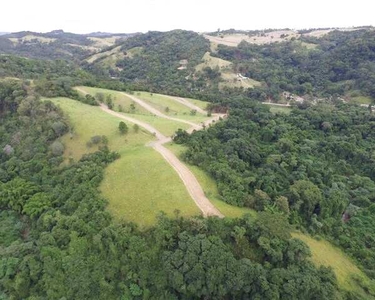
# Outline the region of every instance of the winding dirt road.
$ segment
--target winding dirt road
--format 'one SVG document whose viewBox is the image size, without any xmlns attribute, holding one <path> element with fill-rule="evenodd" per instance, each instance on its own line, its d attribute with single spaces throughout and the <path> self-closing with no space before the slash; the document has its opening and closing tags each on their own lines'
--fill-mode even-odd
<svg viewBox="0 0 375 300">
<path fill-rule="evenodd" d="M 197 111 L 198 112 L 202 114 L 205 114 L 208 113 L 199 107 L 195 105 L 191 102 L 185 99 L 180 97 L 170 96 L 166 96 L 166 97 L 182 104 L 185 105 L 185 106 Z"/>
<path fill-rule="evenodd" d="M 147 123 L 111 110 L 104 104 L 100 105 L 101 110 L 111 115 L 138 125 L 139 126 L 145 129 L 156 137 L 158 141 L 154 141 L 147 144 L 161 154 L 166 161 L 173 167 L 183 182 L 190 195 L 204 216 L 216 216 L 221 218 L 225 216 L 210 202 L 210 200 L 205 195 L 203 190 L 193 173 L 179 160 L 175 154 L 162 145 L 169 142 L 173 139 L 164 135 L 156 129 Z M 188 124 L 191 126 L 186 132 L 191 133 L 196 130 L 200 130 L 224 117 L 224 114 L 215 114 L 209 119 L 199 125 L 191 122 L 167 116 L 142 100 L 132 95 L 120 92 L 130 98 L 135 102 L 149 111 L 153 114 L 159 117 L 179 122 Z M 170 98 L 200 112 L 207 113 L 193 104 L 182 98 L 170 97 Z M 87 94 L 87 92 L 79 87 L 75 89 L 83 94 Z M 188 106 L 185 102 L 191 103 Z"/>
<path fill-rule="evenodd" d="M 203 190 L 193 173 L 181 162 L 173 152 L 163 146 L 163 144 L 172 141 L 171 137 L 166 137 L 153 127 L 146 123 L 124 115 L 111 110 L 105 105 L 101 104 L 101 109 L 105 112 L 114 116 L 128 121 L 137 124 L 156 136 L 157 140 L 146 145 L 150 146 L 162 155 L 165 160 L 172 166 L 182 180 L 190 195 L 204 216 L 217 216 L 222 218 L 224 216 L 209 200 L 205 195 Z M 205 122 L 205 126 L 207 126 L 221 117 L 221 115 L 217 115 Z M 204 127 L 197 125 L 189 130 L 190 132 L 196 129 L 196 127 L 201 129 Z"/>
<path fill-rule="evenodd" d="M 147 103 L 140 99 L 132 95 L 122 92 L 120 93 L 122 94 L 133 100 L 133 101 L 141 106 L 153 114 L 159 117 L 170 120 L 178 122 L 187 124 L 191 126 L 192 127 L 196 127 L 196 129 L 199 129 L 199 126 L 196 124 L 192 122 L 176 118 L 174 118 L 164 114 Z"/>
</svg>

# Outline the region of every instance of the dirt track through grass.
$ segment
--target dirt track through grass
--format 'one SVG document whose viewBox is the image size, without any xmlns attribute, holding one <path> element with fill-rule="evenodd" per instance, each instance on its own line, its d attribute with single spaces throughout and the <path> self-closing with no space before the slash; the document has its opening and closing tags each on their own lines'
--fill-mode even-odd
<svg viewBox="0 0 375 300">
<path fill-rule="evenodd" d="M 171 138 L 165 136 L 159 132 L 154 128 L 148 124 L 113 111 L 111 110 L 102 103 L 101 108 L 102 110 L 107 113 L 117 117 L 139 125 L 155 135 L 158 140 L 156 142 L 152 142 L 148 144 L 150 146 L 160 153 L 163 157 L 174 169 L 178 174 L 188 191 L 191 197 L 201 211 L 204 216 L 212 216 L 225 217 L 209 200 L 205 195 L 203 190 L 199 183 L 192 172 L 169 150 L 162 145 L 171 141 Z M 220 116 L 217 115 L 211 119 L 211 122 L 218 119 Z M 194 130 L 196 126 L 192 129 Z"/>
<path fill-rule="evenodd" d="M 147 130 L 157 138 L 157 141 L 151 142 L 147 144 L 161 154 L 166 161 L 170 164 L 177 173 L 183 182 L 189 194 L 201 211 L 204 216 L 212 216 L 225 217 L 210 201 L 206 196 L 200 184 L 194 175 L 178 158 L 175 154 L 162 145 L 169 142 L 173 139 L 164 135 L 150 124 L 114 111 L 108 108 L 104 103 L 100 105 L 101 110 L 111 115 L 135 124 Z M 196 130 L 200 130 L 214 122 L 218 121 L 221 118 L 226 116 L 222 114 L 214 114 L 213 117 L 207 120 L 201 125 L 196 124 L 188 121 L 170 117 L 162 113 L 142 100 L 130 94 L 122 93 L 153 114 L 162 118 L 188 124 L 192 126 L 186 131 L 190 133 Z M 81 88 L 77 88 L 75 89 L 82 93 L 87 94 L 85 90 Z M 196 109 L 202 110 L 193 104 L 190 104 Z"/>
</svg>

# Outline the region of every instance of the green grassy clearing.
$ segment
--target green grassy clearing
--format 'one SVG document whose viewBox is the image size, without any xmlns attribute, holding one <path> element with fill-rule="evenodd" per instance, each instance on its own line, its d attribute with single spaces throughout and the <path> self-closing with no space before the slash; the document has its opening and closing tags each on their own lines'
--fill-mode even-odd
<svg viewBox="0 0 375 300">
<path fill-rule="evenodd" d="M 198 124 L 208 119 L 206 115 L 198 113 L 195 115 L 190 115 L 191 109 L 163 95 L 157 94 L 153 94 L 152 97 L 150 93 L 144 92 L 135 92 L 134 96 L 139 98 L 151 105 L 163 113 L 172 117 L 193 122 Z M 122 110 L 121 112 L 125 113 L 134 118 L 138 118 L 138 115 L 151 116 L 153 117 L 151 113 L 122 93 L 117 91 L 83 86 L 76 87 L 82 89 L 94 97 L 98 92 L 106 95 L 110 94 L 112 97 L 114 105 L 113 110 L 119 112 L 120 112 L 119 105 L 121 105 Z M 167 130 L 165 134 L 169 135 L 175 132 L 179 128 L 186 129 L 190 128 L 183 123 L 166 120 L 165 121 L 150 119 L 158 130 L 158 127 L 163 128 L 168 124 L 172 124 L 171 127 L 177 129 Z M 193 103 L 202 108 L 206 108 L 208 103 L 200 100 L 191 100 Z M 135 108 L 133 111 L 129 105 L 134 104 Z M 169 107 L 169 112 L 165 112 L 166 107 Z M 182 125 L 173 125 L 174 123 L 180 124 Z M 163 129 L 159 130 L 163 132 Z"/>
<path fill-rule="evenodd" d="M 193 165 L 186 164 L 196 177 L 198 181 L 201 185 L 204 191 L 206 196 L 224 215 L 228 217 L 233 218 L 241 217 L 246 214 L 249 214 L 253 217 L 257 216 L 254 210 L 246 208 L 242 208 L 230 205 L 221 200 L 215 180 L 209 175 L 204 171 L 198 167 Z M 175 155 L 181 158 L 181 154 L 186 150 L 186 146 L 181 145 L 173 143 L 170 143 L 165 145 L 168 149 L 172 151 Z"/>
<path fill-rule="evenodd" d="M 207 110 L 207 106 L 209 105 L 209 102 L 204 101 L 195 99 L 188 98 L 184 98 L 187 100 L 191 102 L 195 105 L 204 110 Z"/>
<path fill-rule="evenodd" d="M 124 115 L 143 121 L 147 123 L 155 128 L 163 134 L 167 136 L 172 136 L 177 130 L 181 128 L 181 129 L 186 130 L 191 127 L 190 125 L 178 122 L 173 121 L 155 116 L 138 115 L 128 114 L 124 114 Z"/>
<path fill-rule="evenodd" d="M 351 103 L 360 104 L 367 104 L 367 105 L 372 103 L 373 102 L 371 98 L 366 96 L 355 96 L 357 97 L 352 97 L 350 100 Z"/>
<path fill-rule="evenodd" d="M 125 122 L 130 129 L 128 134 L 124 136 L 119 133 L 118 129 L 119 119 L 101 111 L 99 107 L 87 105 L 71 99 L 65 98 L 52 98 L 51 101 L 62 108 L 62 109 L 68 117 L 73 130 L 73 132 L 64 136 L 62 140 L 65 145 L 65 151 L 64 156 L 67 158 L 72 158 L 75 160 L 79 160 L 83 154 L 89 153 L 97 151 L 98 146 L 87 147 L 87 143 L 92 136 L 100 135 L 105 135 L 109 141 L 108 145 L 111 150 L 118 151 L 131 147 L 143 145 L 154 139 L 151 134 L 141 129 L 137 134 L 132 129 L 133 123 Z"/>
<path fill-rule="evenodd" d="M 184 185 L 172 167 L 165 161 L 161 155 L 151 148 L 144 146 L 147 142 L 153 140 L 153 136 L 140 130 L 136 134 L 132 128 L 133 124 L 126 122 L 129 127 L 129 133 L 124 136 L 119 134 L 118 129 L 119 119 L 101 111 L 99 107 L 90 106 L 77 101 L 66 98 L 54 98 L 49 100 L 61 107 L 74 127 L 74 133 L 72 137 L 68 134 L 62 138 L 66 150 L 65 156 L 78 160 L 83 154 L 96 151 L 98 147 L 87 148 L 86 143 L 93 135 L 105 135 L 109 141 L 108 145 L 110 149 L 119 152 L 121 157 L 109 166 L 105 172 L 105 176 L 100 188 L 105 198 L 109 200 L 108 210 L 119 220 L 132 221 L 142 226 L 149 226 L 155 223 L 157 215 L 161 210 L 173 217 L 174 210 L 180 210 L 183 216 L 199 215 L 199 210 L 189 195 Z"/>
<path fill-rule="evenodd" d="M 336 275 L 338 282 L 340 288 L 344 290 L 355 291 L 366 296 L 363 290 L 353 278 L 355 276 L 361 278 L 365 281 L 370 281 L 367 277 L 354 263 L 350 258 L 345 255 L 345 253 L 338 248 L 334 246 L 326 240 L 321 240 L 319 241 L 307 235 L 303 234 L 299 232 L 293 232 L 292 236 L 301 240 L 306 243 L 309 247 L 311 251 L 312 255 L 311 259 L 314 264 L 319 266 L 321 265 L 329 267 L 332 267 Z"/>
<path fill-rule="evenodd" d="M 103 194 L 109 201 L 109 210 L 118 220 L 122 219 L 136 223 L 143 227 L 155 224 L 157 215 L 160 211 L 164 211 L 168 216 L 173 216 L 175 210 L 180 210 L 182 216 L 186 216 L 199 215 L 200 211 L 191 198 L 181 180 L 171 166 L 154 149 L 140 146 L 132 149 L 123 153 L 121 158 L 113 163 L 106 169 L 105 176 L 100 188 Z"/>
<path fill-rule="evenodd" d="M 163 95 L 159 94 L 155 94 L 147 92 L 134 92 L 134 96 L 141 99 L 161 112 L 169 116 L 191 121 L 197 123 L 199 123 L 207 119 L 207 115 L 203 115 L 198 112 L 194 115 L 190 115 L 192 110 L 188 107 Z"/>
<path fill-rule="evenodd" d="M 205 68 L 208 67 L 212 68 L 212 69 L 217 67 L 221 70 L 222 69 L 228 68 L 232 63 L 229 61 L 215 57 L 211 56 L 209 52 L 206 52 L 203 57 L 202 60 L 203 62 L 195 67 L 196 71 L 201 71 Z"/>
<path fill-rule="evenodd" d="M 278 113 L 283 113 L 288 114 L 290 113 L 292 109 L 291 107 L 275 106 L 270 105 L 269 104 L 271 113 L 275 114 Z"/>
<path fill-rule="evenodd" d="M 76 88 L 78 88 L 85 91 L 86 92 L 95 97 L 96 94 L 101 93 L 105 96 L 110 95 L 112 96 L 113 104 L 114 104 L 113 109 L 115 111 L 120 111 L 119 106 L 123 107 L 122 108 L 122 112 L 134 114 L 148 115 L 152 114 L 147 110 L 141 106 L 136 103 L 131 99 L 124 94 L 118 91 L 111 90 L 91 87 L 81 86 L 80 86 Z M 133 104 L 135 108 L 133 111 L 131 108 L 131 104 Z"/>
</svg>

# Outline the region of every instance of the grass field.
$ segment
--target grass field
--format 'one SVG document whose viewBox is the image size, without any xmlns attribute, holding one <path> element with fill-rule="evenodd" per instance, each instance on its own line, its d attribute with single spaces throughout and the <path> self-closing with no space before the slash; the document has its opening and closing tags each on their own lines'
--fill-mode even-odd
<svg viewBox="0 0 375 300">
<path fill-rule="evenodd" d="M 109 210 L 116 218 L 134 222 L 143 227 L 153 225 L 156 221 L 157 214 L 163 210 L 168 216 L 173 216 L 175 210 L 180 210 L 183 216 L 199 215 L 200 211 L 191 198 L 182 182 L 176 173 L 172 168 L 162 157 L 158 152 L 151 148 L 141 146 L 122 153 L 122 157 L 110 165 L 106 170 L 104 179 L 101 185 L 101 190 L 103 194 L 109 201 Z"/>
<path fill-rule="evenodd" d="M 323 240 L 319 241 L 307 235 L 300 233 L 294 232 L 292 236 L 301 240 L 307 244 L 311 250 L 313 263 L 318 266 L 323 265 L 323 266 L 332 267 L 336 275 L 338 282 L 340 288 L 344 290 L 355 291 L 361 294 L 365 295 L 363 290 L 359 286 L 353 278 L 352 276 L 356 276 L 366 281 L 369 281 L 365 274 L 354 264 L 350 258 L 346 256 L 344 252 L 327 241 Z"/>
<path fill-rule="evenodd" d="M 232 88 L 236 87 L 251 88 L 255 86 L 259 86 L 260 82 L 254 80 L 249 78 L 241 80 L 236 76 L 238 75 L 233 72 L 231 67 L 232 63 L 229 61 L 212 56 L 211 56 L 209 52 L 206 52 L 202 59 L 203 62 L 195 67 L 196 71 L 202 71 L 204 68 L 209 67 L 213 69 L 218 67 L 221 73 L 221 77 L 223 81 L 219 85 L 220 88 L 227 87 L 232 87 Z"/>
<path fill-rule="evenodd" d="M 153 136 L 141 130 L 136 134 L 132 128 L 132 123 L 127 123 L 130 128 L 129 133 L 124 136 L 119 134 L 118 129 L 119 119 L 101 111 L 99 107 L 90 106 L 77 101 L 66 98 L 54 98 L 49 100 L 61 107 L 69 119 L 71 124 L 74 128 L 74 133 L 72 137 L 68 134 L 61 139 L 66 147 L 65 157 L 71 157 L 77 160 L 84 154 L 96 151 L 97 147 L 87 148 L 86 143 L 93 135 L 105 135 L 109 141 L 108 145 L 110 149 L 119 152 L 121 157 L 109 166 L 105 172 L 105 176 L 100 188 L 104 197 L 109 200 L 108 208 L 118 220 L 122 219 L 135 222 L 142 226 L 149 226 L 155 222 L 158 212 L 162 210 L 172 217 L 175 210 L 180 210 L 183 216 L 199 215 L 199 210 L 189 195 L 184 185 L 172 167 L 165 161 L 161 155 L 151 148 L 144 146 L 147 142 L 153 140 Z"/>
<path fill-rule="evenodd" d="M 188 98 L 184 98 L 186 99 L 193 103 L 195 105 L 204 110 L 206 110 L 208 105 L 209 105 L 209 102 L 204 101 L 195 99 Z"/>
<path fill-rule="evenodd" d="M 47 44 L 55 41 L 57 39 L 52 38 L 48 38 L 40 36 L 31 35 L 27 35 L 21 38 L 9 38 L 13 43 L 17 44 L 21 41 L 22 42 L 29 42 L 33 40 L 36 40 L 42 43 L 47 43 Z"/>
<path fill-rule="evenodd" d="M 101 93 L 105 96 L 110 95 L 112 96 L 114 106 L 112 110 L 119 111 L 119 105 L 121 105 L 123 112 L 128 113 L 146 115 L 152 115 L 149 111 L 145 109 L 141 106 L 136 103 L 131 99 L 121 92 L 112 90 L 97 88 L 82 86 L 76 87 L 78 88 L 85 91 L 86 92 L 93 96 L 94 96 L 99 93 Z M 131 108 L 131 104 L 133 104 L 135 108 L 133 111 Z"/>
<path fill-rule="evenodd" d="M 352 97 L 350 100 L 351 103 L 360 104 L 367 104 L 367 105 L 372 103 L 373 102 L 371 98 L 370 97 L 362 96 L 355 96 L 357 97 Z"/>
<path fill-rule="evenodd" d="M 277 106 L 269 105 L 270 109 L 270 112 L 274 114 L 278 113 L 282 113 L 289 114 L 291 112 L 292 108 L 290 107 L 281 106 Z"/>
<path fill-rule="evenodd" d="M 123 113 L 129 114 L 129 116 L 148 122 L 148 121 L 164 134 L 169 135 L 173 134 L 178 128 L 187 129 L 190 127 L 185 124 L 160 118 L 155 118 L 151 113 L 122 93 L 117 91 L 83 86 L 79 86 L 78 88 L 94 96 L 98 93 L 106 95 L 110 94 L 112 97 L 114 105 L 113 110 L 119 112 L 119 105 L 121 105 Z M 147 92 L 135 92 L 134 96 L 144 101 L 168 116 L 190 121 L 198 124 L 208 119 L 206 115 L 198 113 L 195 115 L 190 115 L 191 109 L 161 94 L 151 94 Z M 203 101 L 198 100 L 188 99 L 201 108 L 206 108 L 208 103 Z M 135 110 L 131 110 L 130 106 L 132 103 L 135 107 Z M 169 112 L 165 112 L 167 106 L 169 108 Z"/>
<path fill-rule="evenodd" d="M 198 112 L 194 116 L 190 114 L 192 109 L 188 107 L 163 95 L 159 94 L 154 94 L 147 92 L 134 92 L 134 96 L 141 99 L 161 112 L 169 116 L 191 121 L 197 123 L 201 122 L 207 119 L 206 115 L 201 114 Z"/>
<path fill-rule="evenodd" d="M 124 114 L 126 115 L 145 122 L 149 124 L 158 130 L 163 134 L 167 136 L 172 136 L 177 130 L 181 128 L 181 129 L 186 130 L 191 127 L 190 125 L 178 122 L 173 121 L 166 119 L 154 116 L 138 115 L 128 114 Z"/>
<path fill-rule="evenodd" d="M 226 60 L 211 56 L 209 52 L 206 52 L 203 57 L 202 60 L 203 62 L 195 67 L 196 71 L 201 71 L 206 67 L 214 68 L 218 67 L 220 69 L 224 69 L 229 67 L 232 63 Z"/>
<path fill-rule="evenodd" d="M 250 78 L 242 79 L 241 80 L 236 76 L 238 75 L 230 71 L 222 71 L 221 76 L 224 81 L 219 84 L 220 89 L 221 88 L 226 87 L 236 88 L 234 87 L 252 88 L 256 86 L 260 86 L 262 84 L 258 81 L 254 80 Z"/>
<path fill-rule="evenodd" d="M 196 166 L 186 164 L 196 177 L 198 181 L 201 185 L 204 191 L 207 198 L 227 217 L 235 218 L 237 217 L 241 217 L 246 214 L 249 214 L 253 217 L 255 217 L 256 213 L 255 211 L 247 208 L 242 208 L 230 205 L 221 200 L 216 183 L 213 178 L 208 175 L 205 171 Z M 186 146 L 181 145 L 173 143 L 170 143 L 165 146 L 169 149 L 180 158 L 182 153 L 186 150 Z"/>
<path fill-rule="evenodd" d="M 86 145 L 92 136 L 101 135 L 105 135 L 109 141 L 110 150 L 119 151 L 125 148 L 143 145 L 149 141 L 155 139 L 148 132 L 141 130 L 136 134 L 133 130 L 129 130 L 129 133 L 125 136 L 120 135 L 118 129 L 119 119 L 111 116 L 100 110 L 100 108 L 95 106 L 90 106 L 77 101 L 66 98 L 54 98 L 49 100 L 61 107 L 69 119 L 70 123 L 73 128 L 73 133 L 65 135 L 62 139 L 66 149 L 64 155 L 67 158 L 72 158 L 76 160 L 80 159 L 83 154 L 94 152 L 98 149 L 98 146 L 88 147 Z M 134 124 L 126 122 L 130 129 Z"/>
</svg>

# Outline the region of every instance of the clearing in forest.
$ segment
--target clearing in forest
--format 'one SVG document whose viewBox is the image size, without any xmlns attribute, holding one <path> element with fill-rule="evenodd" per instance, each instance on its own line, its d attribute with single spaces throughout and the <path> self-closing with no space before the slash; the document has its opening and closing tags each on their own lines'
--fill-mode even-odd
<svg viewBox="0 0 375 300">
<path fill-rule="evenodd" d="M 206 185 L 207 179 L 183 165 L 175 155 L 158 142 L 152 142 L 155 138 L 146 127 L 147 131 L 142 128 L 142 123 L 151 126 L 156 124 L 161 128 L 170 135 L 178 128 L 191 127 L 183 122 L 190 122 L 183 119 L 179 122 L 157 116 L 114 112 L 103 108 L 86 105 L 79 102 L 64 98 L 53 99 L 69 116 L 74 127 L 74 133 L 63 138 L 67 149 L 65 155 L 77 159 L 84 153 L 95 151 L 98 147 L 87 148 L 87 142 L 95 135 L 108 135 L 108 144 L 111 150 L 119 151 L 121 158 L 114 162 L 106 169 L 105 176 L 101 186 L 102 193 L 109 201 L 109 209 L 116 218 L 135 222 L 143 226 L 148 226 L 153 224 L 159 211 L 165 211 L 169 216 L 173 216 L 175 210 L 179 210 L 183 216 L 199 215 L 199 208 L 203 210 L 203 214 L 216 214 L 215 209 L 207 198 L 200 200 L 200 181 L 204 182 L 204 193 L 208 189 L 209 199 L 213 201 L 231 217 L 243 215 L 243 210 L 226 204 L 218 199 L 218 194 L 213 195 L 210 191 L 214 188 L 207 189 Z M 189 100 L 163 95 L 158 100 L 173 101 L 179 105 L 185 101 L 190 103 L 188 110 L 198 104 L 196 108 L 201 110 L 200 106 L 204 107 L 208 104 L 201 101 L 190 102 Z M 78 92 L 93 94 L 99 92 L 108 93 L 112 98 L 120 99 L 121 92 L 83 87 L 77 87 Z M 125 136 L 121 136 L 118 131 L 118 123 L 123 116 L 129 128 L 129 133 Z M 140 126 L 136 133 L 133 126 L 132 121 L 139 122 Z M 155 145 L 154 149 L 144 146 L 147 145 Z M 199 129 L 199 121 L 195 126 Z M 130 99 L 135 96 L 127 95 Z M 107 120 L 105 125 L 102 120 Z M 124 101 L 130 101 L 127 97 Z"/>
<path fill-rule="evenodd" d="M 169 164 L 153 149 L 144 145 L 156 139 L 140 127 L 136 133 L 132 123 L 124 121 L 130 130 L 126 135 L 119 134 L 118 125 L 121 120 L 104 112 L 98 106 L 91 106 L 66 98 L 55 98 L 49 100 L 61 107 L 67 116 L 74 130 L 62 138 L 65 148 L 65 157 L 77 160 L 84 154 L 96 151 L 101 143 L 90 147 L 86 146 L 92 137 L 105 135 L 108 139 L 108 145 L 111 150 L 119 152 L 121 157 L 106 168 L 105 175 L 100 188 L 104 197 L 109 200 L 108 209 L 116 218 L 134 222 L 142 226 L 147 226 L 155 224 L 158 211 L 163 211 L 172 217 L 175 210 L 179 210 L 183 216 L 199 215 L 199 210 L 190 197 L 184 185 Z"/>
<path fill-rule="evenodd" d="M 203 71 L 207 67 L 213 69 L 218 68 L 221 74 L 222 82 L 219 83 L 219 88 L 228 87 L 233 88 L 237 87 L 250 88 L 261 85 L 261 83 L 257 81 L 250 78 L 247 78 L 241 75 L 237 74 L 233 71 L 231 62 L 217 57 L 211 56 L 210 52 L 206 52 L 202 59 L 202 63 L 196 66 L 196 71 Z"/>
<path fill-rule="evenodd" d="M 307 244 L 311 250 L 313 263 L 319 266 L 331 267 L 336 275 L 340 289 L 351 291 L 356 291 L 365 296 L 367 295 L 358 284 L 355 279 L 356 278 L 366 281 L 370 281 L 367 277 L 344 252 L 327 241 L 325 240 L 317 240 L 309 236 L 296 231 L 292 236 L 301 240 Z"/>
</svg>

